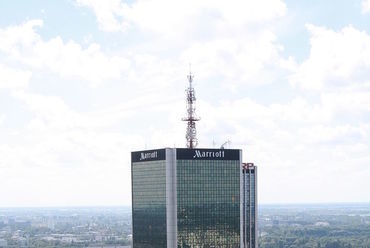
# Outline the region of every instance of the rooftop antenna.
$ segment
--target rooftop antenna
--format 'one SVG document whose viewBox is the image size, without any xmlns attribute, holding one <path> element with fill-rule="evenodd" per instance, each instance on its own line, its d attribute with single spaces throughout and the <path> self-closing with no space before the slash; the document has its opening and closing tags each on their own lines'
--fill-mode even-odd
<svg viewBox="0 0 370 248">
<path fill-rule="evenodd" d="M 229 140 L 225 142 L 221 145 L 220 149 L 225 149 L 225 146 L 228 145 L 230 146 L 231 142 L 230 140 Z"/>
<path fill-rule="evenodd" d="M 189 74 L 187 77 L 189 84 L 189 86 L 186 90 L 187 96 L 187 117 L 183 118 L 182 121 L 187 121 L 186 139 L 187 143 L 187 148 L 188 148 L 192 149 L 197 147 L 198 143 L 198 141 L 196 137 L 196 121 L 198 121 L 201 119 L 196 117 L 195 110 L 195 101 L 196 103 L 195 91 L 192 85 L 193 80 L 194 76 L 191 72 L 191 64 L 189 64 Z"/>
</svg>

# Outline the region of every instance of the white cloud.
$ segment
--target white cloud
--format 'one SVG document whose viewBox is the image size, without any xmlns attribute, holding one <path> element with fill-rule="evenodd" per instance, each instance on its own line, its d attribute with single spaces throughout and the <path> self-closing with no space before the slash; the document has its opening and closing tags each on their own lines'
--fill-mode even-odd
<svg viewBox="0 0 370 248">
<path fill-rule="evenodd" d="M 368 193 L 365 197 L 363 187 L 370 187 L 368 180 L 369 173 L 368 166 L 370 159 L 368 152 L 370 145 L 369 140 L 370 126 L 364 117 L 368 116 L 370 103 L 365 96 L 347 94 L 341 93 L 341 95 L 332 93 L 323 95 L 315 105 L 305 99 L 298 97 L 286 104 L 278 104 L 262 105 L 248 98 L 226 101 L 218 106 L 200 102 L 198 109 L 203 118 L 198 127 L 200 144 L 204 147 L 212 147 L 212 142 L 214 138 L 218 147 L 225 141 L 231 140 L 233 148 L 243 148 L 243 157 L 245 161 L 255 162 L 260 168 L 259 193 L 261 202 L 317 202 L 344 201 L 343 195 L 338 194 L 338 188 L 345 190 L 339 183 L 343 178 L 343 173 L 347 178 L 346 185 L 361 193 L 346 195 L 345 201 L 358 201 L 370 197 Z M 359 97 L 357 105 L 350 103 Z M 353 169 L 363 173 L 352 173 Z M 290 189 L 292 185 L 296 186 L 295 190 Z M 363 103 L 366 107 L 359 108 Z"/>
<path fill-rule="evenodd" d="M 196 1 L 196 0 L 187 1 L 159 0 L 139 0 L 129 4 L 124 3 L 119 0 L 111 0 L 102 2 L 97 0 L 76 0 L 79 5 L 92 8 L 97 17 L 98 22 L 101 28 L 106 31 L 121 31 L 126 30 L 128 25 L 133 26 L 137 26 L 141 29 L 167 35 L 184 33 L 182 34 L 186 35 L 201 26 L 203 19 L 210 28 L 220 28 L 225 30 L 234 27 L 241 28 L 250 23 L 255 23 L 268 22 L 277 17 L 284 15 L 286 8 L 285 4 L 279 0 L 247 1 L 235 0 L 226 2 L 219 0 Z"/>
<path fill-rule="evenodd" d="M 145 101 L 147 94 L 136 100 L 106 109 L 85 113 L 78 112 L 72 109 L 59 97 L 49 97 L 17 91 L 14 96 L 26 104 L 31 111 L 32 115 L 28 126 L 12 137 L 12 144 L 0 144 L 1 168 L 7 168 L 5 173 L 15 179 L 1 181 L 3 189 L 24 178 L 23 183 L 37 181 L 28 187 L 36 192 L 30 194 L 44 199 L 49 194 L 44 188 L 47 183 L 49 191 L 58 192 L 58 197 L 48 201 L 40 201 L 41 206 L 53 201 L 55 205 L 82 204 L 94 204 L 95 198 L 104 199 L 107 204 L 130 204 L 129 152 L 133 150 L 155 148 L 175 145 L 183 148 L 185 124 L 180 121 L 185 107 L 181 99 L 173 103 L 164 102 L 158 105 L 155 94 L 151 98 L 152 105 Z M 343 95 L 337 99 L 350 99 L 343 101 L 332 101 L 336 96 L 331 93 L 322 97 L 319 103 L 312 105 L 305 99 L 298 97 L 286 104 L 275 104 L 265 105 L 248 98 L 228 99 L 216 105 L 208 103 L 206 99 L 199 101 L 197 112 L 203 117 L 198 126 L 200 147 L 212 147 L 213 138 L 218 146 L 226 140 L 231 140 L 233 148 L 243 148 L 244 161 L 252 161 L 260 166 L 260 198 L 262 202 L 287 202 L 295 198 L 295 202 L 316 201 L 342 201 L 342 195 L 335 194 L 340 186 L 335 183 L 342 178 L 341 172 L 347 174 L 347 181 L 353 182 L 352 189 L 361 191 L 361 187 L 369 187 L 367 168 L 370 159 L 368 155 L 370 126 L 356 117 L 368 108 L 356 112 L 358 106 L 364 103 L 366 95 L 356 104 L 348 104 L 352 99 Z M 346 118 L 356 118 L 354 123 L 337 123 L 337 115 L 341 113 L 342 105 L 347 103 Z M 345 200 L 358 201 L 368 196 L 353 194 Z M 67 177 L 69 182 L 63 189 L 72 190 L 72 194 L 66 195 L 58 184 L 63 185 Z M 352 170 L 364 172 L 355 175 L 346 170 L 349 164 Z M 94 189 L 95 195 L 84 193 L 87 187 Z M 320 185 L 327 181 L 333 184 L 326 186 L 324 192 Z M 26 198 L 22 200 L 36 204 L 35 200 Z M 14 189 L 16 195 L 21 195 L 20 190 Z M 322 174 L 331 176 L 325 180 Z M 296 185 L 295 190 L 290 189 L 292 184 Z M 99 187 L 103 184 L 105 192 Z M 114 200 L 118 196 L 123 196 L 118 200 Z M 318 170 L 322 173 L 312 173 Z"/>
<path fill-rule="evenodd" d="M 312 103 L 307 102 L 300 107 L 292 110 L 293 116 L 300 117 L 299 119 L 290 118 L 289 124 L 287 128 L 280 126 L 279 131 L 286 130 L 288 134 L 285 139 L 297 142 L 284 144 L 292 150 L 280 150 L 286 160 L 300 165 L 301 170 L 297 172 L 298 166 L 291 166 L 294 171 L 293 180 L 289 184 L 296 183 L 297 193 L 290 192 L 291 196 L 295 195 L 295 200 L 305 202 L 304 197 L 300 197 L 298 192 L 317 192 L 310 197 L 318 196 L 316 201 L 326 202 L 333 201 L 341 201 L 337 193 L 338 190 L 346 194 L 346 201 L 361 201 L 362 197 L 370 197 L 364 193 L 362 187 L 370 187 L 367 181 L 370 172 L 367 165 L 370 161 L 368 150 L 370 146 L 369 139 L 369 133 L 370 93 L 370 37 L 367 33 L 348 26 L 336 31 L 322 27 L 307 24 L 307 28 L 311 34 L 310 43 L 310 53 L 307 59 L 297 66 L 296 71 L 290 78 L 290 82 L 301 90 Z M 277 182 L 283 187 L 288 187 L 288 182 Z M 310 183 L 302 183 L 306 177 L 310 177 Z M 274 188 L 266 188 L 265 192 L 274 192 Z M 312 90 L 310 94 L 305 93 L 307 89 Z M 351 172 L 354 168 L 358 173 Z M 340 184 L 344 180 L 347 184 Z M 315 96 L 316 100 L 312 97 L 311 93 Z M 275 152 L 280 148 L 274 148 Z M 315 174 L 316 170 L 321 172 Z M 353 194 L 349 192 L 357 192 Z"/>
<path fill-rule="evenodd" d="M 363 0 L 362 3 L 362 13 L 365 14 L 370 12 L 370 0 Z"/>
<path fill-rule="evenodd" d="M 366 32 L 357 30 L 354 27 L 348 26 L 337 32 L 323 27 L 319 27 L 312 25 L 307 25 L 307 29 L 310 31 L 311 35 L 310 41 L 311 47 L 309 58 L 302 63 L 295 74 L 291 78 L 292 83 L 306 89 L 318 90 L 327 89 L 349 87 L 355 87 L 370 86 L 370 37 Z"/>
<path fill-rule="evenodd" d="M 11 194 L 0 206 L 30 205 L 34 206 L 65 205 L 76 205 L 96 204 L 97 193 L 105 201 L 99 205 L 130 204 L 129 151 L 134 150 L 144 143 L 142 137 L 132 132 L 128 122 L 128 113 L 133 104 L 88 112 L 78 112 L 67 105 L 60 96 L 48 96 L 20 91 L 14 91 L 13 96 L 24 104 L 24 109 L 29 110 L 28 114 L 29 118 L 17 128 L 13 127 L 0 130 L 1 139 L 0 144 L 0 167 L 1 175 L 8 175 L 0 181 L 0 195 L 8 196 L 11 187 Z M 117 126 L 126 127 L 121 130 Z M 49 193 L 53 191 L 53 197 Z M 24 191 L 30 193 L 25 195 Z"/>
<path fill-rule="evenodd" d="M 366 117 L 370 111 L 370 91 L 365 91 L 360 90 L 356 91 L 344 91 L 328 93 L 321 94 L 322 101 L 325 105 L 326 108 L 334 114 L 338 115 L 342 114 L 359 116 Z"/>
<path fill-rule="evenodd" d="M 117 1 L 90 1 L 80 0 L 77 4 L 90 6 L 97 12 L 97 16 L 103 15 L 114 16 L 117 11 L 125 13 L 133 29 L 142 33 L 149 31 L 158 35 L 151 36 L 150 40 L 139 41 L 135 46 L 126 49 L 118 55 L 108 55 L 103 52 L 99 44 L 92 43 L 85 48 L 73 40 L 65 41 L 59 36 L 46 40 L 39 35 L 37 28 L 43 25 L 43 20 L 32 20 L 18 26 L 12 26 L 0 30 L 0 50 L 12 60 L 27 66 L 32 70 L 46 72 L 50 71 L 68 80 L 75 78 L 89 82 L 93 86 L 106 82 L 121 80 L 132 83 L 136 82 L 144 88 L 149 84 L 168 85 L 170 81 L 179 76 L 179 69 L 175 69 L 192 62 L 197 71 L 202 71 L 203 79 L 217 75 L 226 82 L 232 82 L 229 88 L 234 89 L 243 84 L 250 84 L 271 83 L 281 74 L 285 74 L 295 66 L 294 60 L 290 58 L 286 59 L 281 57 L 282 47 L 278 44 L 274 33 L 270 28 L 273 20 L 284 15 L 286 8 L 282 2 L 277 0 L 267 0 L 262 3 L 256 3 L 252 1 L 236 1 L 236 6 L 227 4 L 221 1 L 201 3 L 197 0 L 193 4 L 163 0 L 159 2 L 153 1 L 136 1 L 126 8 L 121 7 L 127 4 Z M 175 51 L 169 56 L 164 56 L 157 53 L 165 50 Z M 111 18 L 98 19 L 105 26 L 109 26 Z M 270 68 L 271 75 L 263 72 L 266 67 Z M 262 26 L 258 30 L 252 26 Z M 170 39 L 162 38 L 170 35 Z M 166 70 L 166 74 L 161 73 Z"/>
<path fill-rule="evenodd" d="M 33 45 L 35 41 L 39 41 L 40 39 L 39 35 L 33 30 L 37 27 L 43 27 L 43 20 L 32 20 L 26 22 L 22 25 L 16 26 L 10 26 L 4 29 L 0 29 L 0 51 L 2 51 L 12 55 L 16 57 L 20 55 L 20 48 L 25 47 L 23 48 L 28 48 Z"/>
<path fill-rule="evenodd" d="M 119 0 L 108 0 L 104 1 L 94 0 L 76 0 L 77 4 L 81 6 L 88 6 L 92 8 L 96 15 L 99 25 L 101 29 L 109 32 L 118 31 L 126 31 L 128 24 L 122 21 L 123 15 L 127 6 Z"/>
<path fill-rule="evenodd" d="M 0 76 L 16 83 L 0 83 L 0 88 L 12 88 L 0 94 L 11 94 L 10 108 L 14 113 L 1 115 L 0 164 L 1 175 L 9 175 L 1 182 L 0 195 L 6 195 L 7 205 L 52 205 L 130 204 L 130 192 L 129 151 L 171 146 L 184 147 L 185 123 L 180 121 L 185 114 L 185 89 L 188 63 L 192 62 L 198 99 L 197 112 L 203 119 L 198 124 L 198 135 L 201 147 L 212 147 L 213 139 L 217 146 L 231 139 L 231 148 L 243 148 L 245 161 L 256 162 L 260 167 L 260 198 L 262 202 L 313 201 L 344 201 L 370 199 L 363 188 L 369 188 L 369 140 L 370 126 L 368 121 L 370 101 L 369 60 L 369 35 L 350 26 L 338 31 L 307 25 L 311 35 L 311 51 L 309 59 L 298 65 L 293 57 L 284 58 L 275 25 L 287 10 L 283 1 L 172 1 L 168 0 L 123 2 L 118 0 L 106 1 L 77 0 L 78 5 L 92 7 L 102 30 L 126 32 L 117 36 L 120 42 L 128 36 L 133 40 L 119 48 L 102 43 L 84 46 L 72 40 L 68 41 L 59 36 L 48 39 L 43 38 L 38 30 L 44 23 L 40 20 L 33 20 L 20 25 L 0 29 Z M 278 103 L 264 103 L 276 88 L 288 91 L 288 97 L 277 96 Z M 111 82 L 109 87 L 81 87 L 80 79 L 94 85 Z M 61 76 L 49 85 L 44 75 L 50 73 Z M 297 88 L 289 88 L 286 77 L 292 73 L 291 82 Z M 307 94 L 304 89 L 317 89 Z M 348 184 L 337 184 L 345 180 Z M 72 95 L 70 89 L 77 89 Z M 12 194 L 6 191 L 12 187 Z M 106 34 L 99 32 L 93 36 Z M 324 187 L 325 182 L 332 183 Z"/>
<path fill-rule="evenodd" d="M 35 31 L 35 27 L 42 27 L 43 21 L 39 20 L 31 20 L 19 26 L 12 26 L 5 29 L 0 29 L 0 51 L 7 55 L 13 60 L 24 64 L 34 69 L 46 69 L 67 78 L 74 77 L 82 78 L 93 85 L 96 85 L 105 81 L 110 80 L 120 79 L 129 67 L 129 61 L 125 58 L 113 55 L 109 56 L 103 53 L 99 45 L 95 43 L 90 44 L 86 49 L 79 44 L 73 41 L 64 42 L 59 36 L 46 41 Z"/>
<path fill-rule="evenodd" d="M 129 78 L 135 81 L 137 77 L 142 78 L 148 69 L 160 71 L 159 64 L 167 63 L 172 67 L 182 67 L 190 62 L 194 65 L 194 70 L 202 72 L 201 80 L 211 77 L 217 77 L 225 82 L 231 83 L 228 88 L 235 89 L 244 84 L 252 84 L 271 83 L 279 76 L 288 72 L 296 66 L 292 58 L 283 58 L 281 54 L 283 47 L 278 43 L 273 29 L 276 21 L 286 14 L 286 6 L 281 0 L 248 1 L 234 0 L 230 2 L 218 1 L 205 1 L 141 0 L 135 1 L 129 4 L 119 0 L 103 1 L 77 0 L 78 6 L 87 6 L 93 10 L 102 29 L 108 31 L 128 31 L 127 35 L 134 35 L 141 34 L 148 38 L 139 41 L 130 52 L 137 53 L 131 60 L 132 64 L 140 65 L 131 71 L 140 71 L 137 76 Z M 142 67 L 137 61 L 137 57 L 146 58 L 153 58 L 149 66 Z M 271 74 L 263 72 L 268 67 Z"/>
<path fill-rule="evenodd" d="M 32 75 L 31 71 L 27 71 L 16 69 L 10 68 L 7 66 L 0 64 L 0 89 L 23 89 L 27 87 L 29 82 Z"/>
<path fill-rule="evenodd" d="M 253 34 L 253 38 L 247 37 L 217 39 L 195 44 L 184 51 L 181 58 L 183 62 L 192 61 L 196 66 L 197 70 L 202 73 L 202 79 L 209 77 L 222 77 L 229 87 L 246 84 L 264 84 L 273 82 L 277 78 L 279 73 L 283 74 L 291 71 L 296 66 L 294 61 L 290 58 L 286 59 L 282 58 L 280 53 L 282 48 L 276 41 L 275 35 L 270 30 L 264 30 Z M 270 73 L 264 73 L 267 69 Z"/>
</svg>

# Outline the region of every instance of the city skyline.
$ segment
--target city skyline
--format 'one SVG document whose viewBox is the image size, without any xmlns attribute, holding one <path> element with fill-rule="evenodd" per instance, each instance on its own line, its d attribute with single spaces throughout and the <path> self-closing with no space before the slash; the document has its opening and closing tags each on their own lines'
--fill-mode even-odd
<svg viewBox="0 0 370 248">
<path fill-rule="evenodd" d="M 131 205 L 130 151 L 166 147 L 186 147 L 185 123 L 180 120 L 186 115 L 185 90 L 188 84 L 186 76 L 191 62 L 197 96 L 197 114 L 203 118 L 197 124 L 198 147 L 220 147 L 225 141 L 231 141 L 227 148 L 242 148 L 245 162 L 254 161 L 258 166 L 259 188 L 258 203 L 370 202 L 370 144 L 370 1 L 317 1 L 304 2 L 275 0 L 251 1 L 196 1 L 144 0 L 120 1 L 69 0 L 54 2 L 17 0 L 0 2 L 0 176 L 0 207 L 22 207 Z"/>
</svg>

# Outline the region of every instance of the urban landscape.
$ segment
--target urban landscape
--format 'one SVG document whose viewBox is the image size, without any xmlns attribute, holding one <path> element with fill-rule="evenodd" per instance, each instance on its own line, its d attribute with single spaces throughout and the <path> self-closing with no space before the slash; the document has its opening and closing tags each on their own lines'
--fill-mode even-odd
<svg viewBox="0 0 370 248">
<path fill-rule="evenodd" d="M 131 207 L 113 207 L 89 208 L 58 208 L 0 209 L 0 247 L 27 247 L 31 248 L 38 247 L 42 248 L 61 247 L 99 247 L 122 248 L 131 247 Z M 345 248 L 370 247 L 370 208 L 369 204 L 337 204 L 317 205 L 312 204 L 308 205 L 260 205 L 259 222 L 259 248 L 286 248 L 290 247 L 301 248 Z"/>
<path fill-rule="evenodd" d="M 0 209 L 0 247 L 121 247 L 131 247 L 131 208 L 99 208 L 52 208 L 18 209 Z"/>
</svg>

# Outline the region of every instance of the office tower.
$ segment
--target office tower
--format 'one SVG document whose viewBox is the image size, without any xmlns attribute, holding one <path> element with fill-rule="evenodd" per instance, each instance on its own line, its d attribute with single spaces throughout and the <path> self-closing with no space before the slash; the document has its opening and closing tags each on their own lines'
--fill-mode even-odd
<svg viewBox="0 0 370 248">
<path fill-rule="evenodd" d="M 224 248 L 257 248 L 256 231 L 256 203 L 256 168 L 251 164 L 242 165 L 242 151 L 233 149 L 206 149 L 196 149 L 198 142 L 196 135 L 196 122 L 200 120 L 195 113 L 195 91 L 192 85 L 193 76 L 190 72 L 188 76 L 189 86 L 187 90 L 187 116 L 182 120 L 187 122 L 186 137 L 187 149 L 179 148 L 169 148 L 154 150 L 132 152 L 131 157 L 133 248 L 191 248 L 195 247 Z"/>
<path fill-rule="evenodd" d="M 243 163 L 242 176 L 242 182 L 243 188 L 242 193 L 243 197 L 243 220 L 242 218 L 243 224 L 243 248 L 258 248 L 257 229 L 257 171 L 257 167 L 252 163 Z"/>
<path fill-rule="evenodd" d="M 157 248 L 166 247 L 170 248 L 201 247 L 233 248 L 242 247 L 243 235 L 243 229 L 242 216 L 243 212 L 242 191 L 242 155 L 241 150 L 227 149 L 192 149 L 167 148 L 156 150 L 132 152 L 132 162 L 131 166 L 132 176 L 133 248 Z"/>
</svg>

